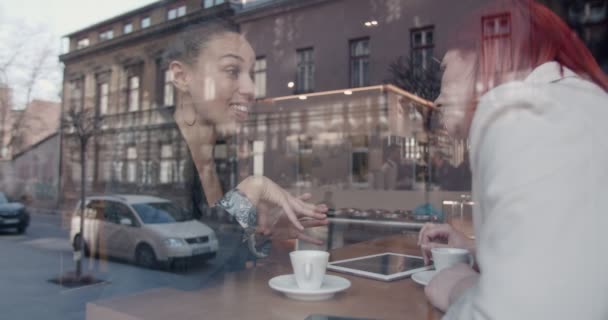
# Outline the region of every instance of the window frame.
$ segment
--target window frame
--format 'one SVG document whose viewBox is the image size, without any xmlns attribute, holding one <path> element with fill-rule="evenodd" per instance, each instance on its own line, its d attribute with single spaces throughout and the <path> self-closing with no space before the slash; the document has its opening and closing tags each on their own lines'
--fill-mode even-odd
<svg viewBox="0 0 608 320">
<path fill-rule="evenodd" d="M 162 105 L 165 107 L 171 106 L 175 106 L 176 102 L 176 99 L 175 88 L 173 84 L 172 77 L 172 73 L 171 71 L 168 67 L 161 69 L 162 75 Z M 170 87 L 171 97 L 171 102 L 169 105 L 167 102 L 167 92 Z M 171 75 L 170 79 L 168 81 L 167 76 L 167 75 Z"/>
<path fill-rule="evenodd" d="M 76 110 L 82 110 L 84 107 L 84 100 L 85 80 L 85 76 L 80 76 L 69 81 L 69 108 Z M 76 88 L 78 88 L 79 96 L 76 98 L 74 93 Z"/>
<path fill-rule="evenodd" d="M 145 15 L 140 18 L 140 29 L 145 29 L 150 27 L 152 23 L 151 18 L 149 15 Z M 147 25 L 144 25 L 144 21 L 147 21 Z"/>
<path fill-rule="evenodd" d="M 301 48 L 296 50 L 296 79 L 294 89 L 294 93 L 298 94 L 301 93 L 309 93 L 314 92 L 315 88 L 315 70 L 314 47 L 309 47 Z M 311 60 L 300 61 L 301 54 L 306 56 L 304 57 L 309 57 Z M 309 82 L 304 81 L 302 84 L 299 77 L 308 78 Z M 303 74 L 299 74 L 302 70 Z M 310 53 L 310 56 L 305 54 Z"/>
<path fill-rule="evenodd" d="M 370 75 L 371 45 L 371 38 L 368 36 L 364 37 L 356 38 L 348 40 L 348 50 L 349 72 L 349 80 L 348 78 L 349 87 L 353 88 L 369 86 L 370 84 L 369 73 Z M 353 62 L 356 61 L 364 60 L 367 59 L 368 67 L 367 73 L 367 77 L 366 81 L 359 81 L 359 84 L 354 85 L 353 70 Z M 353 56 L 353 44 L 367 40 L 368 44 L 368 53 L 365 55 L 357 56 Z"/>
<path fill-rule="evenodd" d="M 137 183 L 138 154 L 136 145 L 131 144 L 126 146 L 125 152 L 126 174 L 126 183 Z M 134 157 L 130 156 L 130 150 L 135 150 Z M 130 175 L 132 172 L 133 176 Z M 133 169 L 133 171 L 130 170 Z"/>
<path fill-rule="evenodd" d="M 90 46 L 90 38 L 87 36 L 83 36 L 85 37 L 78 38 L 78 39 L 76 42 L 76 48 L 77 50 L 85 48 Z M 84 41 L 86 41 L 86 44 L 80 44 Z"/>
<path fill-rule="evenodd" d="M 130 21 L 125 23 L 124 22 L 122 30 L 123 34 L 124 35 L 132 33 L 134 30 L 134 26 L 132 21 Z M 127 26 L 131 27 L 130 28 L 127 32 Z"/>
<path fill-rule="evenodd" d="M 494 45 L 505 45 L 509 48 L 500 48 L 503 50 L 495 50 L 505 54 L 505 51 L 507 56 L 497 57 L 495 62 L 501 64 L 500 67 L 496 66 L 496 72 L 505 71 L 510 71 L 513 67 L 513 56 L 512 33 L 513 29 L 511 13 L 509 12 L 502 12 L 498 13 L 481 16 L 481 38 L 482 42 L 481 46 L 482 54 L 486 57 L 485 51 L 487 50 L 487 46 Z M 508 31 L 503 33 L 501 29 L 499 31 L 501 19 L 506 19 Z M 493 31 L 488 34 L 486 31 L 486 24 L 490 21 L 494 21 Z"/>
<path fill-rule="evenodd" d="M 99 32 L 98 36 L 98 40 L 99 42 L 103 42 L 108 41 L 114 39 L 114 32 L 113 28 L 109 28 Z"/>
<path fill-rule="evenodd" d="M 254 83 L 255 87 L 254 90 L 254 94 L 256 99 L 261 99 L 267 97 L 267 75 L 268 65 L 266 56 L 257 56 L 254 65 Z M 263 92 L 258 92 L 260 84 L 258 80 L 258 76 L 262 77 L 263 74 L 264 89 Z M 264 61 L 264 67 L 259 69 L 258 68 L 258 62 Z"/>
<path fill-rule="evenodd" d="M 182 168 L 180 168 L 181 164 L 176 153 L 173 145 L 169 142 L 161 142 L 159 147 L 160 151 L 159 179 L 159 184 L 169 184 L 177 182 L 181 182 L 182 179 L 179 178 Z M 167 154 L 163 152 L 163 148 L 167 147 L 169 151 L 170 150 Z M 164 179 L 163 168 L 167 169 L 166 175 L 166 179 Z"/>
<path fill-rule="evenodd" d="M 412 65 L 415 69 L 419 70 L 427 70 L 430 66 L 434 55 L 435 45 L 435 25 L 428 25 L 422 27 L 410 29 L 410 45 L 411 59 Z M 418 69 L 414 62 L 415 56 L 419 51 L 422 55 L 422 68 Z M 415 35 L 419 33 L 422 35 L 422 45 L 416 45 L 414 40 Z M 429 32 L 432 36 L 431 44 L 427 43 L 428 36 Z M 430 55 L 428 53 L 430 49 Z"/>
<path fill-rule="evenodd" d="M 142 100 L 141 93 L 141 73 L 137 72 L 129 72 L 127 79 L 127 112 L 136 112 L 141 110 L 141 98 Z M 132 81 L 133 78 L 137 78 L 137 88 L 133 88 Z M 136 91 L 137 95 L 137 99 L 134 100 L 132 96 Z M 136 107 L 134 107 L 133 101 L 137 101 Z"/>
<path fill-rule="evenodd" d="M 222 0 L 203 0 L 202 6 L 203 4 L 203 9 L 207 9 L 212 8 L 216 6 L 221 5 L 227 2 L 228 1 Z M 207 3 L 207 1 L 211 1 L 212 2 L 211 5 L 208 6 Z"/>
</svg>

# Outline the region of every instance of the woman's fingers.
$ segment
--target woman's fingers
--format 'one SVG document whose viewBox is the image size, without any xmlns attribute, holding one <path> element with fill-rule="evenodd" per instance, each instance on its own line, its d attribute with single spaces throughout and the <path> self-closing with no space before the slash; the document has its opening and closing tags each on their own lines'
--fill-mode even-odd
<svg viewBox="0 0 608 320">
<path fill-rule="evenodd" d="M 316 206 L 312 204 L 305 202 L 298 198 L 288 195 L 288 200 L 295 212 L 302 216 L 311 217 L 317 219 L 322 219 L 326 218 L 326 208 L 324 205 L 320 205 Z"/>
<path fill-rule="evenodd" d="M 419 232 L 418 241 L 418 245 L 419 247 L 422 243 L 422 239 L 424 235 L 427 231 L 427 230 L 433 226 L 433 224 L 431 223 L 425 223 Z"/>
<path fill-rule="evenodd" d="M 326 219 L 322 220 L 315 220 L 317 219 L 312 220 L 308 219 L 309 220 L 301 220 L 302 225 L 306 228 L 310 228 L 322 226 L 325 226 L 329 224 L 329 220 Z"/>
<path fill-rule="evenodd" d="M 306 201 L 311 199 L 312 197 L 313 196 L 309 193 L 305 193 L 303 194 L 298 196 L 297 198 L 303 201 Z"/>
<path fill-rule="evenodd" d="M 290 201 L 288 200 L 286 196 L 283 196 L 280 204 L 288 218 L 295 227 L 299 230 L 303 230 L 304 228 L 298 219 L 293 209 L 292 209 Z"/>
<path fill-rule="evenodd" d="M 323 243 L 323 241 L 314 237 L 308 235 L 302 232 L 300 232 L 297 238 L 304 241 L 318 245 L 322 245 Z"/>
<path fill-rule="evenodd" d="M 429 265 L 432 259 L 432 254 L 431 250 L 434 248 L 448 247 L 447 245 L 438 243 L 426 243 L 421 245 L 421 250 L 425 265 Z"/>
<path fill-rule="evenodd" d="M 448 224 L 432 224 L 428 223 L 424 225 L 419 234 L 419 245 L 430 242 L 434 239 L 438 237 L 445 238 L 449 240 L 449 237 L 452 232 L 452 227 Z"/>
</svg>

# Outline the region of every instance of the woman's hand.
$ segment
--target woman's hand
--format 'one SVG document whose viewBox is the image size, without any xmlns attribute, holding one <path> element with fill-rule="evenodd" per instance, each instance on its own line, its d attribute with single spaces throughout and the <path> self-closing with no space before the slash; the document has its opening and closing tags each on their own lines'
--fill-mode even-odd
<svg viewBox="0 0 608 320">
<path fill-rule="evenodd" d="M 461 248 L 469 250 L 473 255 L 474 248 L 475 246 L 474 241 L 466 237 L 464 233 L 454 229 L 450 224 L 437 224 L 427 223 L 422 228 L 419 233 L 418 245 L 421 247 L 423 257 L 426 265 L 430 264 L 431 257 L 431 249 L 438 247 L 446 247 Z"/>
<path fill-rule="evenodd" d="M 277 207 L 271 208 L 266 204 L 263 203 L 258 206 L 258 232 L 270 237 L 274 240 L 298 239 L 318 245 L 322 245 L 323 241 L 310 236 L 303 231 L 296 228 L 290 221 L 281 208 Z M 326 218 L 322 219 L 300 218 L 299 220 L 305 229 L 328 225 L 330 223 Z M 297 198 L 305 202 L 311 198 L 311 194 L 307 193 Z"/>
<path fill-rule="evenodd" d="M 284 216 L 290 221 L 297 231 L 302 232 L 305 228 L 301 218 L 311 218 L 317 220 L 323 221 L 327 219 L 326 213 L 328 209 L 325 205 L 316 205 L 306 202 L 311 196 L 306 194 L 306 197 L 296 198 L 266 177 L 260 176 L 251 176 L 242 181 L 237 187 L 240 191 L 244 193 L 255 207 L 265 206 L 264 210 L 260 210 L 258 218 L 259 225 L 274 226 L 275 222 Z M 315 223 L 307 222 L 305 226 L 310 227 Z"/>
<path fill-rule="evenodd" d="M 460 297 L 465 290 L 475 285 L 478 278 L 479 274 L 472 269 L 469 265 L 463 264 L 458 264 L 448 268 L 444 269 L 435 275 L 430 282 L 425 288 L 425 293 L 431 304 L 440 310 L 444 312 L 448 309 L 448 307 Z"/>
</svg>

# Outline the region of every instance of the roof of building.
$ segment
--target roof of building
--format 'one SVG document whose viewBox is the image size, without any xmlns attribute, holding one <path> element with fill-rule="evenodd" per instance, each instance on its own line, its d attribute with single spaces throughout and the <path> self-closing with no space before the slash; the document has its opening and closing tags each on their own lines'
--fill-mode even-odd
<svg viewBox="0 0 608 320">
<path fill-rule="evenodd" d="M 71 37 L 79 34 L 85 31 L 93 29 L 113 23 L 121 21 L 125 18 L 135 16 L 133 15 L 144 13 L 157 7 L 163 6 L 169 3 L 171 1 L 164 0 L 160 0 L 150 4 L 134 9 L 113 17 L 93 24 L 75 31 L 64 36 L 65 37 Z"/>
</svg>

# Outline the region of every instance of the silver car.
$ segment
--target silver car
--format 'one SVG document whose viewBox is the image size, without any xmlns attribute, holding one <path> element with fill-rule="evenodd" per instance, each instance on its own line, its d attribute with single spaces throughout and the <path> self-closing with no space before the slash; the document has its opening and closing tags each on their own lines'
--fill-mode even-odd
<svg viewBox="0 0 608 320">
<path fill-rule="evenodd" d="M 102 255 L 125 259 L 132 261 L 143 267 L 154 268 L 162 265 L 171 266 L 174 262 L 193 258 L 210 259 L 216 256 L 218 248 L 218 241 L 214 231 L 202 222 L 195 220 L 189 212 L 166 199 L 150 196 L 134 195 L 88 196 L 85 201 L 84 238 L 85 245 L 84 250 L 85 255 Z M 71 228 L 70 237 L 75 249 L 79 247 L 81 234 L 80 229 L 80 204 L 78 204 L 71 219 Z"/>
</svg>

